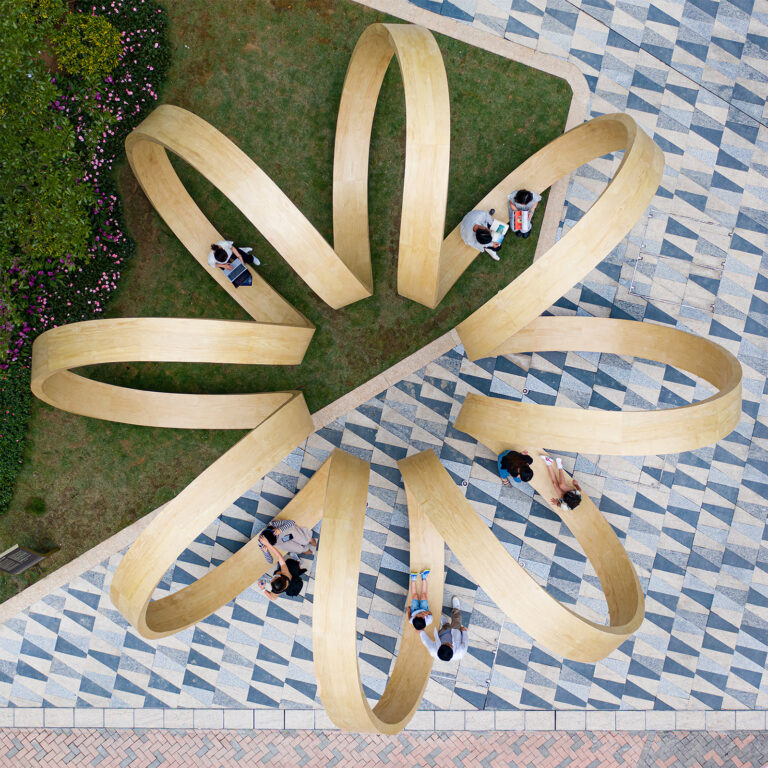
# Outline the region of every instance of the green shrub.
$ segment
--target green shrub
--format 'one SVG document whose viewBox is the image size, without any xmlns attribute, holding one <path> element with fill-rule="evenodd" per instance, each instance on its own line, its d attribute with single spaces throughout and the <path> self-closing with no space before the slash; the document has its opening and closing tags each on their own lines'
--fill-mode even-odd
<svg viewBox="0 0 768 768">
<path fill-rule="evenodd" d="M 30 411 L 29 368 L 15 362 L 6 370 L 0 371 L 0 448 L 0 511 L 5 511 L 12 497 L 15 479 L 21 464 L 27 423 Z"/>
<path fill-rule="evenodd" d="M 46 513 L 47 509 L 45 500 L 42 497 L 36 496 L 28 499 L 25 505 L 25 512 L 32 515 L 41 516 Z"/>
<path fill-rule="evenodd" d="M 100 9 L 115 37 L 132 56 L 120 59 L 117 69 L 100 83 L 88 84 L 71 73 L 52 75 L 43 53 L 56 35 L 69 5 L 63 0 L 0 0 L 0 35 L 4 48 L 0 61 L 0 335 L 0 515 L 8 510 L 22 458 L 32 396 L 29 388 L 31 343 L 41 331 L 60 324 L 98 317 L 119 279 L 121 266 L 133 254 L 134 244 L 123 232 L 117 189 L 112 174 L 113 162 L 124 155 L 124 137 L 151 109 L 170 63 L 166 13 L 154 0 L 114 1 Z M 0 573 L 0 601 L 35 579 L 25 576 L 4 578 Z M 90 3 L 78 0 L 72 4 L 75 14 L 87 19 L 94 9 Z"/>
<path fill-rule="evenodd" d="M 53 45 L 60 67 L 69 74 L 81 78 L 89 83 L 94 83 L 111 73 L 117 65 L 122 51 L 121 33 L 103 16 L 92 16 L 84 14 L 68 14 L 65 23 L 53 38 Z"/>
<path fill-rule="evenodd" d="M 29 292 L 23 289 L 32 274 L 62 263 L 73 264 L 83 259 L 91 240 L 90 209 L 95 200 L 92 186 L 82 181 L 86 170 L 76 150 L 76 134 L 70 121 L 59 107 L 64 97 L 40 55 L 55 32 L 57 21 L 66 9 L 63 3 L 50 0 L 40 3 L 23 0 L 5 0 L 0 18 L 0 38 L 3 42 L 3 53 L 0 57 L 0 250 L 0 305 L 4 307 L 2 322 L 20 323 L 24 320 L 29 301 Z"/>
</svg>

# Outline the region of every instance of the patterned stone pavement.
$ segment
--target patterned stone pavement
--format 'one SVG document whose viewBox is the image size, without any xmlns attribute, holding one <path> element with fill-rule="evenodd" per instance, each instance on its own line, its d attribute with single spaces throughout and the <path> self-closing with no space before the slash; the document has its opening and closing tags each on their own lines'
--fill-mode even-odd
<svg viewBox="0 0 768 768">
<path fill-rule="evenodd" d="M 744 410 L 738 429 L 717 445 L 674 456 L 622 457 L 563 455 L 563 459 L 614 526 L 637 568 L 647 599 L 647 619 L 637 634 L 599 664 L 579 664 L 555 658 L 506 621 L 449 552 L 446 584 L 463 600 L 472 648 L 459 666 L 435 667 L 422 707 L 437 710 L 648 710 L 657 714 L 695 710 L 764 710 L 768 708 L 768 528 L 766 524 L 768 485 L 768 160 L 768 1 L 640 0 L 613 3 L 602 0 L 418 0 L 407 8 L 426 7 L 425 20 L 445 16 L 571 62 L 581 69 L 591 90 L 590 116 L 617 110 L 631 114 L 664 150 L 667 163 L 662 185 L 646 217 L 599 267 L 551 308 L 551 313 L 607 316 L 663 323 L 713 337 L 739 357 L 745 372 Z M 299 490 L 335 446 L 371 461 L 372 473 L 358 599 L 358 637 L 364 688 L 373 701 L 381 693 L 397 648 L 407 580 L 408 536 L 405 497 L 395 462 L 410 452 L 433 448 L 504 546 L 554 595 L 596 620 L 604 620 L 605 607 L 594 572 L 563 525 L 528 490 L 501 488 L 490 453 L 451 426 L 467 391 L 577 408 L 650 408 L 684 404 L 708 395 L 707 387 L 685 373 L 646 361 L 592 354 L 538 354 L 469 362 L 459 346 L 312 436 L 196 540 L 166 577 L 160 592 L 178 589 L 228 557 Z M 0 706 L 149 709 L 319 709 L 312 667 L 311 622 L 313 578 L 302 597 L 268 604 L 253 588 L 194 628 L 150 645 L 132 631 L 108 600 L 109 585 L 119 552 L 0 626 Z M 580 170 L 572 177 L 560 226 L 569 230 L 601 192 L 620 159 L 607 156 Z M 664 762 L 663 735 L 648 736 Z"/>
<path fill-rule="evenodd" d="M 762 768 L 768 752 L 768 735 L 687 733 L 587 733 L 571 734 L 543 732 L 533 734 L 503 733 L 467 734 L 403 733 L 393 737 L 319 732 L 226 733 L 219 731 L 134 731 L 61 729 L 57 730 L 29 729 L 13 731 L 0 730 L 0 768 L 34 765 L 40 768 L 60 768 L 65 765 L 134 768 L 227 768 L 231 766 L 300 766 L 308 768 L 385 765 L 398 766 L 449 766 L 457 768 L 529 768 L 612 768 L 616 767 L 643 768 L 678 766 L 685 768 Z"/>
</svg>

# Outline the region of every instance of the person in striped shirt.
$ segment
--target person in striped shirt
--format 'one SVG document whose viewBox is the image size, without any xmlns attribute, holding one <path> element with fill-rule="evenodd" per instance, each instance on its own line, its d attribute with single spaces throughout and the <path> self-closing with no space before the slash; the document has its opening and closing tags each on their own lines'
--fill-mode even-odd
<svg viewBox="0 0 768 768">
<path fill-rule="evenodd" d="M 275 520 L 259 534 L 259 545 L 268 564 L 272 564 L 274 560 L 270 548 L 274 546 L 287 553 L 302 554 L 311 554 L 310 547 L 317 546 L 317 541 L 312 535 L 312 529 L 297 525 L 293 520 Z"/>
</svg>

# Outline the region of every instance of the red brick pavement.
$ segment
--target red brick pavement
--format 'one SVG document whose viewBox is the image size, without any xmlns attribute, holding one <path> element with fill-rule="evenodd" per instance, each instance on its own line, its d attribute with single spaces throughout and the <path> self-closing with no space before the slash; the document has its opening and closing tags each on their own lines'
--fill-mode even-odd
<svg viewBox="0 0 768 768">
<path fill-rule="evenodd" d="M 390 737 L 315 731 L 136 730 L 95 729 L 18 729 L 0 729 L 0 768 L 64 768 L 222 768 L 254 766 L 317 768 L 385 766 L 431 768 L 594 768 L 672 766 L 762 768 L 761 760 L 754 756 L 763 752 L 763 735 L 737 734 L 623 732 L 545 732 L 433 733 L 409 732 Z"/>
<path fill-rule="evenodd" d="M 409 732 L 390 737 L 313 731 L 266 731 L 63 729 L 1 729 L 0 734 L 0 767 L 36 766 L 40 768 L 97 766 L 104 768 L 221 768 L 269 765 L 273 767 L 296 766 L 311 768 L 390 766 L 436 766 L 454 768 L 498 768 L 512 766 L 543 768 L 602 766 L 637 766 L 646 740 L 646 734 L 616 733 L 442 733 Z"/>
</svg>

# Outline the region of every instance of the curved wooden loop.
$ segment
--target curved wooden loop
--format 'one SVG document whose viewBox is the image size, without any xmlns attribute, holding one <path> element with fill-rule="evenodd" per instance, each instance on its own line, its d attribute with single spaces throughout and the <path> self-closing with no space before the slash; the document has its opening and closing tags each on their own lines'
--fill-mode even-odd
<svg viewBox="0 0 768 768">
<path fill-rule="evenodd" d="M 348 67 L 338 114 L 335 146 L 333 196 L 335 248 L 344 261 L 372 287 L 368 224 L 368 162 L 372 123 L 381 85 L 393 55 L 397 56 L 404 87 L 406 108 L 406 152 L 398 260 L 398 294 L 434 308 L 442 298 L 437 295 L 447 200 L 450 148 L 450 113 L 447 77 L 440 51 L 431 32 L 421 27 L 399 24 L 373 24 L 367 28 L 358 40 Z"/>
<path fill-rule="evenodd" d="M 604 591 L 610 614 L 610 626 L 603 626 L 580 616 L 559 602 L 543 589 L 506 550 L 475 511 L 432 451 L 425 451 L 398 462 L 408 494 L 410 516 L 412 506 L 424 513 L 475 581 L 494 601 L 505 614 L 536 640 L 555 652 L 575 661 L 592 662 L 602 659 L 617 647 L 639 627 L 644 617 L 644 598 L 636 573 L 624 549 L 607 521 L 586 498 L 574 512 L 560 514 L 579 542 L 596 571 Z M 534 487 L 543 483 L 543 463 L 534 461 Z"/>
<path fill-rule="evenodd" d="M 437 46 L 429 31 L 408 25 L 376 24 L 364 32 L 350 61 L 340 105 L 334 168 L 334 251 L 290 200 L 240 149 L 205 121 L 178 107 L 160 106 L 127 137 L 126 150 L 135 175 L 156 210 L 211 277 L 252 316 L 254 323 L 146 318 L 77 323 L 41 334 L 33 348 L 32 390 L 53 406 L 93 417 L 155 426 L 254 429 L 163 508 L 126 554 L 114 575 L 110 593 L 117 607 L 145 638 L 165 637 L 200 620 L 236 596 L 266 569 L 256 540 L 187 588 L 152 602 L 153 591 L 178 556 L 232 501 L 251 487 L 314 430 L 303 397 L 296 392 L 212 396 L 146 392 L 91 381 L 72 372 L 77 367 L 105 362 L 150 360 L 277 364 L 299 364 L 315 328 L 251 268 L 253 284 L 235 289 L 220 270 L 207 267 L 209 244 L 223 239 L 187 193 L 169 160 L 168 150 L 188 162 L 231 200 L 322 299 L 335 309 L 368 296 L 372 290 L 367 207 L 368 154 L 373 116 L 382 81 L 393 55 L 397 55 L 406 95 L 407 144 L 398 272 L 399 293 L 434 308 L 479 253 L 462 242 L 458 227 L 441 242 L 445 219 L 450 137 L 447 79 Z M 535 318 L 591 270 L 630 229 L 653 197 L 663 170 L 663 154 L 628 115 L 607 115 L 576 127 L 534 155 L 500 183 L 477 205 L 505 216 L 508 192 L 522 187 L 541 192 L 583 163 L 618 149 L 625 154 L 612 182 L 578 224 L 529 269 L 457 327 L 470 358 L 525 350 L 574 349 L 639 354 L 685 368 L 713 383 L 719 392 L 696 405 L 649 413 L 585 413 L 469 396 L 456 424 L 498 451 L 514 442 L 604 453 L 674 452 L 714 441 L 736 426 L 740 400 L 740 368 L 736 359 L 711 342 L 659 326 L 577 318 Z M 550 649 L 583 662 L 601 659 L 642 622 L 643 600 L 636 574 L 610 526 L 586 497 L 575 512 L 560 512 L 595 567 L 604 589 L 611 620 L 607 627 L 578 616 L 539 588 L 487 530 L 431 452 L 401 460 L 409 506 L 412 566 L 431 566 L 429 599 L 437 618 L 442 601 L 443 537 L 475 578 L 509 616 Z M 322 546 L 318 554 L 314 636 L 317 675 L 328 712 L 337 724 L 348 729 L 393 733 L 401 729 L 415 711 L 427 682 L 431 660 L 415 632 L 407 626 L 392 677 L 377 707 L 368 707 L 355 664 L 355 595 L 367 489 L 365 463 L 337 450 L 281 514 L 309 527 L 325 515 Z M 535 462 L 533 485 L 548 499 L 552 490 L 542 464 Z"/>
<path fill-rule="evenodd" d="M 335 309 L 369 296 L 371 292 L 337 255 L 321 235 L 275 183 L 241 150 L 217 129 L 192 113 L 172 105 L 162 105 L 155 110 L 126 137 L 126 153 L 135 175 L 153 206 L 196 259 L 208 270 L 207 257 L 211 244 L 223 239 L 185 190 L 166 154 L 166 150 L 172 151 L 190 164 L 224 194 L 264 236 L 317 295 Z M 275 293 L 252 269 L 254 286 L 234 288 L 224 275 L 218 274 L 220 285 L 253 316 L 258 320 L 262 296 Z"/>
<path fill-rule="evenodd" d="M 314 332 L 313 328 L 243 322 L 164 318 L 125 318 L 75 323 L 53 329 L 41 335 L 34 343 L 31 388 L 37 397 L 53 406 L 70 412 L 101 419 L 147 426 L 177 428 L 236 429 L 255 427 L 293 396 L 290 392 L 264 393 L 237 395 L 198 395 L 145 391 L 107 384 L 72 373 L 69 369 L 95 364 L 131 361 L 205 362 L 296 365 L 301 362 Z"/>
<path fill-rule="evenodd" d="M 661 150 L 639 127 L 631 117 L 624 115 L 605 115 L 578 126 L 553 141 L 522 164 L 481 202 L 480 207 L 495 207 L 497 212 L 506 210 L 506 191 L 521 188 L 542 192 L 557 180 L 590 160 L 619 149 L 624 149 L 624 156 L 617 172 L 599 198 L 574 227 L 540 258 L 493 298 L 456 327 L 468 356 L 473 359 L 501 354 L 507 340 L 531 322 L 595 267 L 627 234 L 651 202 L 663 174 L 664 160 Z M 466 268 L 456 259 L 446 262 L 460 269 L 453 280 Z M 455 231 L 448 237 L 455 242 L 458 235 Z M 453 276 L 447 272 L 442 276 L 449 281 Z"/>
<path fill-rule="evenodd" d="M 356 603 L 370 464 L 337 449 L 331 456 L 323 514 L 322 539 L 317 558 L 313 612 L 313 652 L 315 671 L 323 704 L 334 723 L 343 729 L 360 732 L 397 733 L 408 723 L 418 707 L 429 679 L 432 659 L 415 630 L 405 622 L 400 649 L 389 680 L 379 702 L 371 709 L 364 693 L 357 662 Z M 419 509 L 409 505 L 410 562 L 412 571 L 430 566 L 428 600 L 437 622 L 442 609 L 444 569 L 444 547 L 442 539 L 435 528 Z"/>
<path fill-rule="evenodd" d="M 314 426 L 301 393 L 291 393 L 290 399 L 210 466 L 178 495 L 166 504 L 126 553 L 114 574 L 110 591 L 112 601 L 129 622 L 145 637 L 157 638 L 175 633 L 201 620 L 233 598 L 243 587 L 232 593 L 233 584 L 241 584 L 244 576 L 252 583 L 261 573 L 243 572 L 243 565 L 253 553 L 245 554 L 230 564 L 230 559 L 187 587 L 159 600 L 152 601 L 154 590 L 166 572 L 189 545 L 227 506 L 253 486 L 292 450 L 313 432 Z M 239 575 L 233 581 L 233 573 L 236 569 Z"/>
<path fill-rule="evenodd" d="M 588 454 L 628 455 L 669 454 L 691 450 L 716 442 L 737 427 L 741 414 L 741 389 L 742 369 L 737 359 L 721 346 L 709 340 L 671 327 L 616 319 L 577 317 L 540 317 L 507 340 L 503 348 L 504 353 L 559 351 L 603 352 L 646 358 L 685 370 L 708 381 L 717 391 L 703 401 L 685 406 L 648 411 L 604 411 L 539 405 L 471 394 L 467 396 L 455 424 L 456 428 L 468 433 L 493 450 L 505 450 L 511 438 L 518 445 L 532 445 Z"/>
<path fill-rule="evenodd" d="M 640 455 L 689 451 L 717 441 L 737 427 L 741 412 L 741 367 L 736 358 L 716 343 L 673 328 L 616 319 L 557 317 L 540 317 L 506 340 L 501 351 L 509 354 L 527 351 L 587 351 L 639 356 L 685 369 L 710 382 L 719 391 L 697 404 L 653 411 L 611 412 L 554 407 L 468 394 L 454 426 L 472 436 L 498 454 L 507 449 L 526 450 L 535 457 L 546 447 L 575 452 L 616 455 Z M 536 611 L 510 614 L 511 605 L 500 603 L 506 593 L 490 594 L 500 606 L 537 640 L 569 658 L 591 662 L 605 656 L 640 625 L 643 617 L 643 595 L 633 567 L 612 529 L 590 499 L 585 494 L 576 510 L 566 511 L 549 504 L 573 532 L 597 572 L 608 603 L 611 625 L 605 628 L 575 616 L 567 617 L 555 600 L 540 602 Z M 459 551 L 464 541 L 459 512 L 455 511 L 443 528 L 432 518 L 443 536 L 480 585 L 487 574 L 481 569 L 493 560 L 495 568 L 522 579 L 520 570 L 502 562 L 502 545 L 485 543 L 487 558 L 478 558 L 477 550 Z M 532 485 L 547 502 L 556 494 L 543 464 L 534 459 Z M 528 584 L 525 593 L 529 609 L 538 589 Z M 454 545 L 446 530 L 450 530 L 459 544 Z"/>
</svg>

